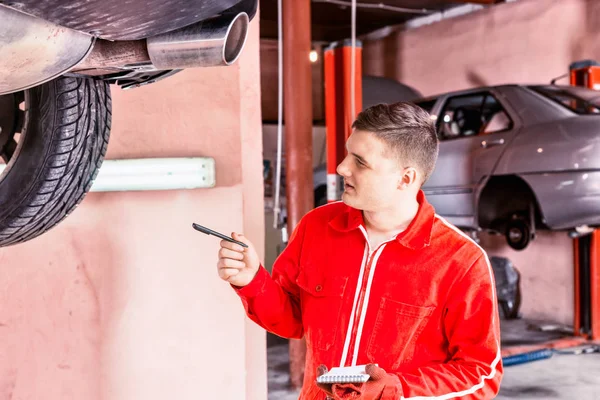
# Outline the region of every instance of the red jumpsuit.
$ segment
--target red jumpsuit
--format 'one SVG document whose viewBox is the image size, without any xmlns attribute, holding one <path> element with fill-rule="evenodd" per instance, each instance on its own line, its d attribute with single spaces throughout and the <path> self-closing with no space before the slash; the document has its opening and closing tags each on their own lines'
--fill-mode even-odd
<svg viewBox="0 0 600 400">
<path fill-rule="evenodd" d="M 468 237 L 434 213 L 433 209 L 421 191 L 418 196 L 419 208 L 417 215 L 405 231 L 374 249 L 370 248 L 361 211 L 352 208 L 340 202 L 317 208 L 306 215 L 297 226 L 286 248 L 274 264 L 272 278 L 262 266 L 250 285 L 237 290 L 249 317 L 268 331 L 286 338 L 300 338 L 306 335 L 307 349 L 305 376 L 300 399 L 325 399 L 326 395 L 315 384 L 317 366 L 321 364 L 332 367 L 375 363 L 398 378 L 399 391 L 404 399 L 491 399 L 498 393 L 502 372 L 498 309 L 492 270 L 484 250 Z"/>
</svg>

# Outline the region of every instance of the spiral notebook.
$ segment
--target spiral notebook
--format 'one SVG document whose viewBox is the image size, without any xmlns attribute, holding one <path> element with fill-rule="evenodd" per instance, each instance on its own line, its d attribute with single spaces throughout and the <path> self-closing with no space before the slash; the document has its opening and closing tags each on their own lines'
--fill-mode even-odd
<svg viewBox="0 0 600 400">
<path fill-rule="evenodd" d="M 370 376 L 365 372 L 365 365 L 358 365 L 360 366 L 344 367 L 335 367 L 333 368 L 325 374 L 318 377 L 317 380 L 318 383 L 332 384 L 335 383 L 363 383 L 369 380 Z"/>
</svg>

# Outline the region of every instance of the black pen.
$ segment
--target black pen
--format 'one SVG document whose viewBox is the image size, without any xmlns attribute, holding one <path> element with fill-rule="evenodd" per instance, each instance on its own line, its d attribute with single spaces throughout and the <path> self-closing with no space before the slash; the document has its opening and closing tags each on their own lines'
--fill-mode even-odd
<svg viewBox="0 0 600 400">
<path fill-rule="evenodd" d="M 249 248 L 247 247 L 249 246 L 244 243 L 237 241 L 232 238 L 215 231 L 195 223 L 192 223 L 193 228 L 208 235 L 213 235 L 218 237 L 229 242 L 237 244 L 245 248 Z"/>
</svg>

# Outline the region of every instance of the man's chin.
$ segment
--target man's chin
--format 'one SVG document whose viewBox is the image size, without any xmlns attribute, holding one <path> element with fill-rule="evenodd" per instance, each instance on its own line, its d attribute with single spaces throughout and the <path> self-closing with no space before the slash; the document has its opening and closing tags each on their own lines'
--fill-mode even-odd
<svg viewBox="0 0 600 400">
<path fill-rule="evenodd" d="M 347 205 L 356 208 L 357 203 L 355 198 L 347 192 L 343 192 L 342 195 L 341 200 Z"/>
</svg>

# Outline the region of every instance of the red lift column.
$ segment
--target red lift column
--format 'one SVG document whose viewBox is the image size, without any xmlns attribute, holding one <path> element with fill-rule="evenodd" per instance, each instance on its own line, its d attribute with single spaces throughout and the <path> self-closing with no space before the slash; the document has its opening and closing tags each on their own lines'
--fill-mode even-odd
<svg viewBox="0 0 600 400">
<path fill-rule="evenodd" d="M 355 87 L 354 110 L 352 108 L 351 86 L 352 78 L 352 46 L 350 40 L 346 40 L 342 43 L 334 42 L 324 51 L 324 61 L 325 111 L 327 154 L 327 201 L 331 202 L 339 200 L 341 196 L 342 181 L 340 176 L 336 174 L 336 169 L 346 155 L 345 143 L 351 132 L 351 125 L 362 108 L 362 45 L 360 41 L 356 41 L 355 52 L 355 64 L 354 83 Z"/>
<path fill-rule="evenodd" d="M 600 245 L 600 230 L 594 230 L 591 234 L 574 239 L 574 261 L 575 269 L 574 273 L 575 283 L 574 289 L 575 295 L 574 302 L 575 306 L 574 315 L 574 335 L 583 336 L 593 340 L 600 340 L 600 261 L 599 257 Z M 576 86 L 581 86 L 600 91 L 600 63 L 592 60 L 573 62 L 570 66 L 570 84 Z"/>
</svg>

